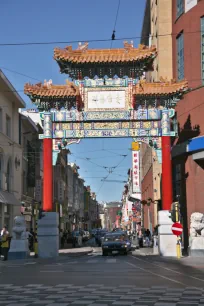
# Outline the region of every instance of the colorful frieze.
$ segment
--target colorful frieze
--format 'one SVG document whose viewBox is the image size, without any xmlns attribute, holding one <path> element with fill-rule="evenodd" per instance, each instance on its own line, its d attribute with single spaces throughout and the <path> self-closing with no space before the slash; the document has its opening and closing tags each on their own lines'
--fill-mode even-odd
<svg viewBox="0 0 204 306">
<path fill-rule="evenodd" d="M 157 136 L 157 137 L 161 136 L 161 129 L 155 128 L 150 129 L 152 130 L 146 129 L 119 129 L 111 130 L 113 129 L 95 130 L 63 130 L 53 131 L 53 138 L 69 138 L 67 139 L 74 138 L 98 138 L 119 137 L 140 137 Z"/>
<path fill-rule="evenodd" d="M 64 111 L 58 111 L 52 112 L 52 121 L 55 122 L 65 122 L 86 121 L 97 121 L 104 120 L 108 121 L 121 120 L 161 120 L 162 116 L 162 112 L 166 112 L 166 110 L 169 114 L 169 118 L 172 118 L 175 114 L 175 110 L 173 109 L 162 109 L 164 110 L 154 108 L 152 109 L 143 109 L 124 111 L 104 111 L 106 112 L 100 111 L 96 111 L 80 112 L 76 110 L 68 111 L 62 110 Z M 45 113 L 41 113 L 41 119 L 43 119 L 43 114 Z"/>
<path fill-rule="evenodd" d="M 111 130 L 118 129 L 149 129 L 160 128 L 161 126 L 161 122 L 159 121 L 141 121 L 115 122 L 117 121 L 113 122 L 107 121 L 109 122 L 81 122 L 75 123 L 77 122 L 71 123 L 53 123 L 53 132 L 56 136 L 57 135 L 59 131 L 70 130 L 84 130 L 82 129 L 91 130 L 96 130 L 113 129 Z"/>
</svg>

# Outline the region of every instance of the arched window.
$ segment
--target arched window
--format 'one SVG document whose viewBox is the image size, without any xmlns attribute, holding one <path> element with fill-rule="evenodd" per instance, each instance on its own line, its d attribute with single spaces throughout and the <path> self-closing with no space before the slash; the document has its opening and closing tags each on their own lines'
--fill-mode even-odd
<svg viewBox="0 0 204 306">
<path fill-rule="evenodd" d="M 11 160 L 10 157 L 7 163 L 6 176 L 6 188 L 5 188 L 9 193 L 11 190 L 11 183 L 12 171 L 12 167 Z"/>
</svg>

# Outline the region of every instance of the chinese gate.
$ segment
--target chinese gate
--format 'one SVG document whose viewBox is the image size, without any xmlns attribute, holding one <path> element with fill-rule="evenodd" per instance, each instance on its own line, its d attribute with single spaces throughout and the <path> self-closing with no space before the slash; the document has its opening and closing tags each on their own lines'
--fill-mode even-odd
<svg viewBox="0 0 204 306">
<path fill-rule="evenodd" d="M 169 210 L 172 203 L 172 181 L 171 158 L 171 139 L 176 133 L 175 108 L 176 103 L 187 89 L 187 82 L 168 81 L 163 79 L 156 83 L 148 83 L 144 78 L 143 72 L 152 69 L 153 60 L 157 54 L 156 49 L 152 47 L 139 46 L 139 48 L 134 48 L 132 44 L 125 42 L 122 49 L 88 49 L 88 43 L 81 45 L 74 51 L 71 46 L 64 49 L 55 48 L 54 57 L 58 64 L 62 73 L 67 73 L 73 81 L 66 81 L 66 85 L 53 85 L 51 80 L 47 82 L 34 85 L 25 84 L 25 92 L 42 113 L 44 121 L 44 134 L 38 136 L 43 139 L 44 153 L 43 210 L 51 212 L 53 208 L 52 175 L 52 157 L 53 141 L 68 140 L 77 140 L 87 138 L 103 138 L 130 137 L 138 141 L 142 141 L 152 145 L 158 151 L 162 150 L 162 210 Z"/>
</svg>

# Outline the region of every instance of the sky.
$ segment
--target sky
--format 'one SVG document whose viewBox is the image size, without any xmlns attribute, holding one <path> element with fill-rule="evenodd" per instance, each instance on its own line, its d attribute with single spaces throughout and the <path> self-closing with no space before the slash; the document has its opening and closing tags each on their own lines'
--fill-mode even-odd
<svg viewBox="0 0 204 306">
<path fill-rule="evenodd" d="M 62 47 L 72 44 L 73 48 L 77 48 L 77 43 L 68 43 L 60 44 L 59 42 L 102 40 L 110 39 L 113 31 L 119 0 L 105 0 L 99 1 L 95 0 L 37 0 L 33 1 L 23 0 L 9 0 L 5 1 L 0 1 L 0 10 L 1 14 L 0 23 L 1 33 L 0 38 L 0 68 L 5 74 L 24 100 L 28 108 L 34 108 L 28 97 L 23 94 L 24 83 L 38 83 L 36 82 L 52 79 L 53 84 L 65 84 L 68 75 L 59 73 L 59 68 L 53 58 L 53 49 L 56 47 Z M 117 201 L 121 200 L 124 183 L 127 179 L 127 173 L 129 168 L 131 168 L 131 139 L 85 139 L 78 144 L 74 144 L 69 147 L 72 154 L 68 156 L 70 162 L 74 162 L 80 167 L 79 172 L 81 176 L 85 179 L 85 184 L 90 185 L 93 192 L 96 192 L 98 201 Z M 140 37 L 145 4 L 146 0 L 121 0 L 119 10 L 116 26 L 116 38 L 134 38 L 134 47 L 140 43 L 140 39 L 135 37 Z M 111 42 L 106 40 L 105 42 L 89 42 L 89 48 L 110 48 Z M 13 46 L 15 45 L 3 46 L 1 44 L 26 43 L 29 42 L 54 42 L 52 44 Z M 123 47 L 123 40 L 113 42 L 112 47 Z M 103 182 L 100 180 L 109 175 L 107 179 L 115 182 Z"/>
</svg>

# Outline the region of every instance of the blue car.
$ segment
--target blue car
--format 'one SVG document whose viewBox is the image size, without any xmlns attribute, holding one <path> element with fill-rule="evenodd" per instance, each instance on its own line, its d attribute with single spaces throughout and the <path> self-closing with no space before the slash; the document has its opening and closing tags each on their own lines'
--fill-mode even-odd
<svg viewBox="0 0 204 306">
<path fill-rule="evenodd" d="M 102 252 L 103 256 L 107 256 L 109 254 L 114 254 L 112 255 L 118 254 L 122 254 L 126 255 L 131 251 L 132 245 L 131 247 L 131 242 L 126 234 L 122 232 L 113 232 L 105 235 L 102 245 Z"/>
</svg>

